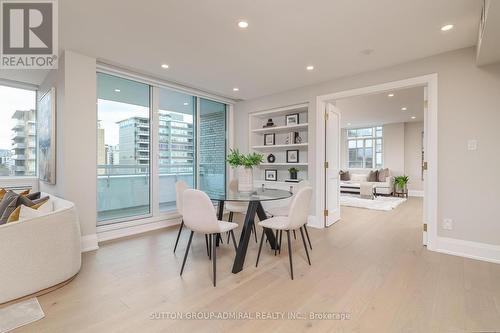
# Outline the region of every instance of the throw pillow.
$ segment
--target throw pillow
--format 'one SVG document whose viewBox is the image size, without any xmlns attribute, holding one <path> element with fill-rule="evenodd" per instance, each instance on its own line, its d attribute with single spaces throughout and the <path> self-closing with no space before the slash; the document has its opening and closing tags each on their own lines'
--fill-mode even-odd
<svg viewBox="0 0 500 333">
<path fill-rule="evenodd" d="M 36 203 L 26 197 L 26 196 L 22 195 L 18 195 L 16 194 L 6 207 L 3 213 L 0 218 L 0 225 L 5 223 L 8 221 L 9 217 L 14 211 L 18 206 L 23 205 L 30 207 L 36 204 Z"/>
<path fill-rule="evenodd" d="M 32 208 L 37 206 L 28 207 L 26 206 L 20 206 L 19 219 L 20 221 L 34 218 L 46 215 L 51 212 L 53 211 L 53 203 L 50 199 L 40 204 L 40 206 L 36 209 Z"/>
<path fill-rule="evenodd" d="M 1 188 L 0 191 L 0 200 L 2 199 L 7 192 L 8 191 L 3 188 Z"/>
<path fill-rule="evenodd" d="M 378 182 L 378 170 L 372 171 L 374 170 L 370 171 L 369 176 L 368 174 L 367 181 L 370 182 Z"/>
<path fill-rule="evenodd" d="M 340 174 L 340 180 L 343 181 L 348 181 L 352 178 L 350 178 L 350 174 L 349 171 L 342 171 L 341 169 Z"/>
<path fill-rule="evenodd" d="M 25 190 L 19 193 L 19 195 L 25 196 L 29 194 L 30 193 L 30 189 L 26 189 L 28 190 Z"/>
<path fill-rule="evenodd" d="M 17 207 L 11 214 L 8 219 L 6 223 L 16 222 L 22 220 L 26 219 L 33 215 L 29 210 L 38 210 L 41 216 L 45 214 L 52 211 L 52 203 L 49 199 L 49 197 L 44 198 L 46 199 L 36 204 L 29 207 L 22 204 Z M 27 214 L 25 210 L 28 210 Z M 24 211 L 24 214 L 20 213 Z M 43 205 L 43 209 L 41 208 Z"/>
<path fill-rule="evenodd" d="M 11 212 L 8 214 L 5 220 L 2 220 L 3 215 L 13 200 L 17 202 L 19 195 L 14 192 L 9 190 L 4 196 L 0 202 L 0 225 L 5 223 L 9 216 Z M 12 210 L 16 208 L 14 206 L 14 208 Z"/>
<path fill-rule="evenodd" d="M 28 199 L 33 200 L 40 199 L 41 195 L 41 192 L 32 192 L 34 193 L 30 193 L 26 195 L 25 195 Z"/>
<path fill-rule="evenodd" d="M 389 169 L 387 168 L 383 169 L 380 169 L 378 172 L 378 181 L 381 182 L 386 182 L 386 179 L 389 175 Z"/>
</svg>

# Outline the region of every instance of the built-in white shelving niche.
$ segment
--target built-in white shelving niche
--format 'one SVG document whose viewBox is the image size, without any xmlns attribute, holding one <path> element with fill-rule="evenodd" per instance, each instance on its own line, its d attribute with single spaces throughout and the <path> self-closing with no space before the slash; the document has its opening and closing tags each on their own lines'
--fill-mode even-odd
<svg viewBox="0 0 500 333">
<path fill-rule="evenodd" d="M 256 152 L 264 154 L 264 163 L 254 170 L 254 181 L 256 186 L 261 186 L 263 183 L 266 187 L 287 189 L 297 184 L 283 181 L 289 178 L 288 168 L 294 167 L 298 169 L 298 178 L 308 180 L 308 159 L 309 141 L 308 130 L 309 126 L 308 119 L 308 103 L 299 104 L 262 111 L 249 114 L 249 147 L 251 152 Z M 293 150 L 298 151 L 298 163 L 291 163 L 286 160 L 287 150 Z M 277 181 L 265 181 L 265 170 L 277 170 Z M 286 125 L 286 115 L 292 115 L 298 113 L 298 124 Z M 301 139 L 300 142 L 294 143 L 287 142 L 291 132 L 297 132 Z M 265 135 L 274 135 L 274 145 L 265 145 Z M 267 157 L 272 153 L 275 157 L 274 163 L 268 162 Z M 272 127 L 264 127 L 270 118 L 275 125 Z"/>
</svg>

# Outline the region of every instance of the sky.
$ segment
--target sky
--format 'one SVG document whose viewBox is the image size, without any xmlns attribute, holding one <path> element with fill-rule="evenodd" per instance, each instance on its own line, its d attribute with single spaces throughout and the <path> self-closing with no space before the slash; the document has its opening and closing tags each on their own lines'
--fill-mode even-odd
<svg viewBox="0 0 500 333">
<path fill-rule="evenodd" d="M 36 103 L 36 93 L 35 91 L 13 88 L 0 85 L 0 149 L 11 149 L 11 138 L 13 121 L 11 118 L 13 114 L 16 110 L 24 110 L 35 109 Z"/>
</svg>

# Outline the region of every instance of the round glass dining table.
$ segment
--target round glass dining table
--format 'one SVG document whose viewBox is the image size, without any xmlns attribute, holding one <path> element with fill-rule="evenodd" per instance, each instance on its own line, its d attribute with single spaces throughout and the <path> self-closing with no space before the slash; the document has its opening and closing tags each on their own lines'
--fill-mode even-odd
<svg viewBox="0 0 500 333">
<path fill-rule="evenodd" d="M 240 272 L 243 268 L 244 263 L 253 224 L 255 223 L 255 216 L 258 216 L 260 221 L 267 219 L 267 216 L 261 202 L 270 201 L 283 200 L 291 197 L 292 193 L 285 190 L 262 188 L 256 188 L 251 192 L 227 191 L 225 195 L 215 194 L 209 194 L 210 199 L 218 202 L 218 219 L 222 221 L 224 210 L 224 204 L 226 201 L 239 202 L 249 202 L 241 234 L 232 271 L 234 273 Z M 271 229 L 264 228 L 270 247 L 274 250 L 277 245 L 275 236 Z"/>
</svg>

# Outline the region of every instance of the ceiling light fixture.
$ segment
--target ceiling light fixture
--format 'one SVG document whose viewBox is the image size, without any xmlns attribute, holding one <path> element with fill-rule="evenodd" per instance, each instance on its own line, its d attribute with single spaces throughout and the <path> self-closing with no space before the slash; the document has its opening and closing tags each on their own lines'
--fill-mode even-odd
<svg viewBox="0 0 500 333">
<path fill-rule="evenodd" d="M 406 111 L 407 109 L 407 107 L 402 107 L 401 109 L 402 111 Z"/>
<path fill-rule="evenodd" d="M 310 71 L 314 70 L 314 66 L 312 65 L 308 65 L 306 68 L 306 70 Z"/>
<path fill-rule="evenodd" d="M 119 89 L 114 89 L 114 91 L 119 93 L 120 92 L 122 91 Z"/>
<path fill-rule="evenodd" d="M 246 29 L 249 25 L 247 21 L 243 20 L 240 20 L 238 23 L 238 27 L 242 29 Z"/>
<path fill-rule="evenodd" d="M 238 92 L 239 90 L 240 89 L 236 87 L 234 88 L 233 89 L 234 92 Z"/>
<path fill-rule="evenodd" d="M 347 123 L 348 126 L 352 125 L 350 124 L 352 123 Z"/>
<path fill-rule="evenodd" d="M 168 69 L 169 67 L 169 65 L 167 64 L 163 64 L 160 66 L 164 69 Z"/>
<path fill-rule="evenodd" d="M 411 119 L 416 119 L 416 117 L 414 116 L 412 116 Z"/>
<path fill-rule="evenodd" d="M 388 94 L 388 97 L 394 97 L 394 95 L 395 94 L 392 93 Z"/>
<path fill-rule="evenodd" d="M 452 24 L 448 24 L 446 25 L 445 25 L 441 27 L 441 31 L 448 31 L 452 29 L 453 29 L 454 26 Z"/>
<path fill-rule="evenodd" d="M 186 106 L 190 104 L 188 102 L 184 102 L 184 103 L 182 104 Z"/>
</svg>

